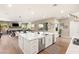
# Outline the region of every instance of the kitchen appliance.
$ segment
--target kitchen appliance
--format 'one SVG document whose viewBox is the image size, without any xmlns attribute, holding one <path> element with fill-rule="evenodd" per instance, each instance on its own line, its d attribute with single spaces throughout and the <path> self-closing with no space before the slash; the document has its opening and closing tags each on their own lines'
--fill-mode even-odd
<svg viewBox="0 0 79 59">
<path fill-rule="evenodd" d="M 43 38 L 39 38 L 38 41 L 38 48 L 39 52 L 43 50 L 45 47 L 45 37 Z"/>
<path fill-rule="evenodd" d="M 52 44 L 54 44 L 56 42 L 54 33 L 52 36 Z"/>
</svg>

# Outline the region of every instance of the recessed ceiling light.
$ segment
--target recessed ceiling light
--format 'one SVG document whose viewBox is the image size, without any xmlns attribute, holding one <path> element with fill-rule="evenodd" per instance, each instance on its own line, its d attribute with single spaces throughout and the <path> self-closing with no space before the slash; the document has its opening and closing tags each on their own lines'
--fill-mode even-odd
<svg viewBox="0 0 79 59">
<path fill-rule="evenodd" d="M 43 16 L 43 18 L 46 18 L 46 16 Z"/>
<path fill-rule="evenodd" d="M 8 7 L 12 7 L 12 4 L 8 4 Z"/>
<path fill-rule="evenodd" d="M 62 11 L 61 9 L 60 13 L 64 13 L 63 9 Z"/>
<path fill-rule="evenodd" d="M 33 15 L 36 13 L 33 11 L 30 13 Z"/>
<path fill-rule="evenodd" d="M 70 17 L 69 13 L 67 16 L 68 17 Z"/>
</svg>

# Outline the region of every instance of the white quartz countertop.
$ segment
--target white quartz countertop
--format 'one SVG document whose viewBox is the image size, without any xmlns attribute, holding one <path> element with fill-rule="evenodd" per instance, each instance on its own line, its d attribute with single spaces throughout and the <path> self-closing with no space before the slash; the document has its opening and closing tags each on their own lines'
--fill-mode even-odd
<svg viewBox="0 0 79 59">
<path fill-rule="evenodd" d="M 19 33 L 19 37 L 20 36 L 28 40 L 32 40 L 42 38 L 46 36 L 43 34 L 53 35 L 55 33 L 46 32 L 42 32 L 42 34 L 37 34 L 36 32 L 32 33 L 33 32 L 30 32 L 26 33 Z"/>
<path fill-rule="evenodd" d="M 44 34 L 53 35 L 55 33 L 45 32 L 44 33 Z"/>
<path fill-rule="evenodd" d="M 79 45 L 77 45 L 73 44 L 73 39 L 72 39 L 68 48 L 66 54 L 79 54 Z"/>
<path fill-rule="evenodd" d="M 20 36 L 28 40 L 32 40 L 42 38 L 44 37 L 44 35 L 36 34 L 20 34 Z"/>
</svg>

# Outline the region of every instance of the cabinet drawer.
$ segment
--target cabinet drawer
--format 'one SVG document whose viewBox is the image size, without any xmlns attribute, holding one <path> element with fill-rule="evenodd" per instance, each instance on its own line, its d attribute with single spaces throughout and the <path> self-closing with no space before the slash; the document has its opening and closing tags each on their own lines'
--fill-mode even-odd
<svg viewBox="0 0 79 59">
<path fill-rule="evenodd" d="M 38 40 L 37 39 L 32 41 L 31 40 L 30 44 L 31 48 L 30 46 L 31 50 L 31 53 L 34 54 L 38 53 Z"/>
<path fill-rule="evenodd" d="M 31 43 L 29 44 L 33 44 L 34 45 L 38 43 L 38 40 L 36 39 L 29 42 Z"/>
<path fill-rule="evenodd" d="M 36 53 L 35 54 L 38 53 L 38 48 L 39 47 L 35 46 L 31 48 L 31 53 L 34 53 L 32 54 Z"/>
</svg>

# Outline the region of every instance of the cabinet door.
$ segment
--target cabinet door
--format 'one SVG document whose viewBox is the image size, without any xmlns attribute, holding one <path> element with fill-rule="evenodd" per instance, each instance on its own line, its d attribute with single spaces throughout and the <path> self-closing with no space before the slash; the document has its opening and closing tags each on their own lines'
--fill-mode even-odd
<svg viewBox="0 0 79 59">
<path fill-rule="evenodd" d="M 59 37 L 59 35 L 56 31 L 54 34 L 54 42 L 56 42 L 58 37 Z"/>
<path fill-rule="evenodd" d="M 49 45 L 49 40 L 48 35 L 46 35 L 45 40 L 46 40 L 45 43 L 45 47 L 48 47 Z"/>
<path fill-rule="evenodd" d="M 53 42 L 52 43 L 53 39 L 53 36 L 51 35 L 49 35 L 49 41 L 50 45 L 49 43 L 50 46 Z"/>
<path fill-rule="evenodd" d="M 23 51 L 24 47 L 24 41 L 22 37 L 20 35 L 19 38 L 19 46 Z"/>
<path fill-rule="evenodd" d="M 45 42 L 45 47 L 47 47 L 52 44 L 52 36 L 48 35 L 45 37 L 46 42 L 45 40 L 46 44 Z"/>
<path fill-rule="evenodd" d="M 24 47 L 23 52 L 26 54 L 34 54 L 38 53 L 38 40 L 37 39 L 33 40 L 30 40 L 24 39 Z"/>
<path fill-rule="evenodd" d="M 38 39 L 36 39 L 30 42 L 31 50 L 31 54 L 35 54 L 38 53 Z"/>
<path fill-rule="evenodd" d="M 31 45 L 29 40 L 25 39 L 24 40 L 24 47 L 23 52 L 26 54 L 31 54 Z"/>
</svg>

